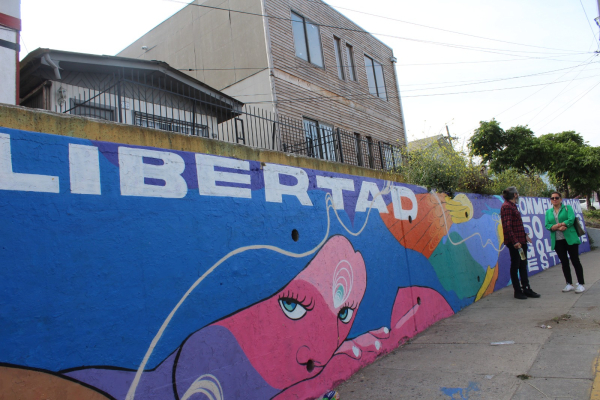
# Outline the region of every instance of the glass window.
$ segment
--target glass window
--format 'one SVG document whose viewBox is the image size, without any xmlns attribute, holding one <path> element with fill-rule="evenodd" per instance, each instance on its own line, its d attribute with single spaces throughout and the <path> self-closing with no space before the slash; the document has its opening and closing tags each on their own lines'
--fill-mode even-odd
<svg viewBox="0 0 600 400">
<path fill-rule="evenodd" d="M 333 126 L 328 124 L 318 122 L 310 119 L 305 118 L 303 120 L 306 138 L 306 147 L 308 156 L 332 161 L 336 160 L 334 136 Z"/>
<path fill-rule="evenodd" d="M 292 24 L 296 54 L 298 57 L 308 61 L 308 53 L 307 49 L 306 38 L 304 28 L 304 23 L 303 18 L 293 13 L 292 14 Z"/>
<path fill-rule="evenodd" d="M 311 23 L 299 15 L 292 13 L 292 25 L 296 55 L 301 58 L 320 67 L 323 67 L 323 58 L 321 45 L 320 34 L 318 26 Z"/>
<path fill-rule="evenodd" d="M 382 64 L 365 55 L 365 63 L 368 82 L 369 92 L 375 96 L 377 96 L 387 101 L 387 96 L 383 72 L 383 68 Z"/>
<path fill-rule="evenodd" d="M 378 62 L 374 60 L 373 61 L 376 81 L 377 87 L 378 96 L 383 99 L 387 101 L 387 97 L 384 78 L 383 71 L 383 65 Z"/>
<path fill-rule="evenodd" d="M 353 48 L 350 44 L 346 44 L 346 54 L 348 65 L 348 78 L 353 81 L 356 81 L 355 65 L 354 61 Z"/>
<path fill-rule="evenodd" d="M 344 80 L 344 74 L 343 59 L 341 51 L 341 41 L 338 37 L 334 37 L 334 48 L 338 73 L 338 78 L 342 80 Z"/>
</svg>

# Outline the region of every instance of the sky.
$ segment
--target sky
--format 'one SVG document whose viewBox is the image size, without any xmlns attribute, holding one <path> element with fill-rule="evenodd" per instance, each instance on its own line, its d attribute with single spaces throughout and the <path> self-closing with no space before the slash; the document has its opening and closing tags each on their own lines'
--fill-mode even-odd
<svg viewBox="0 0 600 400">
<path fill-rule="evenodd" d="M 581 134 L 590 145 L 600 146 L 600 64 L 599 29 L 594 20 L 598 15 L 598 0 L 508 0 L 496 1 L 474 0 L 328 0 L 329 4 L 392 48 L 397 59 L 397 72 L 409 141 L 446 132 L 446 124 L 458 147 L 465 146 L 469 137 L 482 121 L 496 119 L 504 129 L 519 125 L 527 125 L 537 135 L 573 130 Z M 173 0 L 105 0 L 98 2 L 87 0 L 21 0 L 22 23 L 21 58 L 38 47 L 96 54 L 114 55 L 151 29 L 185 6 L 186 2 Z"/>
</svg>

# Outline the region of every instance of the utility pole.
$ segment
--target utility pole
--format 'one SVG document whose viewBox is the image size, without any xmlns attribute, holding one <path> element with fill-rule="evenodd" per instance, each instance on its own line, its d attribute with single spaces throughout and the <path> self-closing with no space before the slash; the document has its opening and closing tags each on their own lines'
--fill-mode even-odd
<svg viewBox="0 0 600 400">
<path fill-rule="evenodd" d="M 598 12 L 598 17 L 597 17 L 594 19 L 599 28 L 600 28 L 600 0 L 597 0 Z M 599 35 L 599 41 L 600 39 L 600 33 Z"/>
</svg>

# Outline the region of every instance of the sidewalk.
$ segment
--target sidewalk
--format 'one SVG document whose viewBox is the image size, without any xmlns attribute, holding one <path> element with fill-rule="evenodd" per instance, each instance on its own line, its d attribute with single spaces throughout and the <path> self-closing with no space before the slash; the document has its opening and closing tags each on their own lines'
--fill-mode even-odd
<svg viewBox="0 0 600 400">
<path fill-rule="evenodd" d="M 529 279 L 533 289 L 543 296 L 539 299 L 516 300 L 511 286 L 490 295 L 453 316 L 437 323 L 405 345 L 360 371 L 337 389 L 341 400 L 449 399 L 535 400 L 540 399 L 600 399 L 600 250 L 581 255 L 587 290 L 582 294 L 560 292 L 565 284 L 560 264 Z M 515 344 L 491 346 L 490 342 L 514 341 Z M 542 324 L 550 325 L 552 329 L 541 329 Z"/>
</svg>

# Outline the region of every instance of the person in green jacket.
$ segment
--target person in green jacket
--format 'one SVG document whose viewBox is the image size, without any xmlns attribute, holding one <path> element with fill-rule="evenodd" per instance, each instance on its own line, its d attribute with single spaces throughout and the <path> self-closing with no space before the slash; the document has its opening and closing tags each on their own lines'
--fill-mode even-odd
<svg viewBox="0 0 600 400">
<path fill-rule="evenodd" d="M 553 207 L 547 210 L 545 214 L 545 226 L 551 233 L 552 250 L 555 250 L 562 264 L 563 273 L 567 284 L 562 292 L 568 292 L 573 290 L 577 293 L 581 293 L 585 291 L 583 269 L 579 257 L 578 247 L 581 242 L 574 227 L 575 215 L 572 206 L 562 204 L 562 195 L 558 192 L 552 192 L 550 199 Z M 569 261 L 569 256 L 579 282 L 573 285 Z"/>
</svg>

